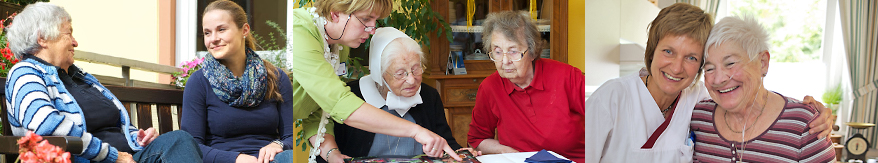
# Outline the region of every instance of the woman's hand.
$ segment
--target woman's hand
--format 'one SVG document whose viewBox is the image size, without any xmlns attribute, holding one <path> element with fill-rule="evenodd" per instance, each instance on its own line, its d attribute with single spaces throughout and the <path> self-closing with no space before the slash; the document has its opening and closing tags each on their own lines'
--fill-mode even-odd
<svg viewBox="0 0 878 163">
<path fill-rule="evenodd" d="M 269 162 L 274 160 L 275 155 L 283 151 L 283 147 L 278 144 L 274 143 L 269 143 L 269 144 L 260 149 L 259 153 L 258 158 L 255 162 L 262 163 L 269 163 Z"/>
<path fill-rule="evenodd" d="M 418 132 L 413 137 L 416 141 L 422 144 L 423 151 L 430 157 L 441 157 L 444 151 L 445 153 L 449 153 L 451 157 L 458 161 L 462 161 L 460 157 L 455 154 L 454 150 L 450 148 L 445 139 L 438 135 L 424 128 L 420 128 Z"/>
<path fill-rule="evenodd" d="M 461 148 L 455 151 L 461 151 L 466 150 L 470 152 L 471 154 L 472 152 L 473 157 L 476 157 L 482 155 L 482 152 L 480 151 L 478 151 L 472 148 Z"/>
<path fill-rule="evenodd" d="M 350 158 L 352 158 L 348 156 L 343 154 L 339 151 L 338 150 L 334 150 L 325 160 L 327 160 L 328 163 L 344 163 L 344 159 Z"/>
<path fill-rule="evenodd" d="M 809 133 L 812 134 L 819 133 L 817 138 L 823 138 L 830 134 L 832 129 L 833 121 L 829 119 L 832 112 L 830 108 L 825 107 L 822 103 L 817 101 L 811 96 L 805 96 L 802 103 L 808 105 L 814 108 L 819 112 L 819 116 L 810 122 L 809 125 L 810 128 Z"/>
<path fill-rule="evenodd" d="M 137 163 L 133 160 L 133 156 L 126 152 L 118 152 L 118 156 L 116 162 L 117 163 Z"/>
<path fill-rule="evenodd" d="M 238 163 L 253 163 L 257 162 L 257 158 L 253 156 L 245 154 L 239 154 L 235 162 Z"/>
<path fill-rule="evenodd" d="M 159 133 L 153 128 L 151 127 L 146 130 L 144 130 L 140 129 L 138 132 L 138 140 L 137 140 L 140 146 L 144 147 L 148 145 L 150 143 L 157 137 L 159 136 Z"/>
</svg>

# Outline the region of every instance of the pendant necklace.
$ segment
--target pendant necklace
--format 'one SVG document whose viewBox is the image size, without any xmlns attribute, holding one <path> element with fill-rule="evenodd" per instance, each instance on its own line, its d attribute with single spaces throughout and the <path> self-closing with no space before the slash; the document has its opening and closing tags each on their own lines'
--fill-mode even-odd
<svg viewBox="0 0 878 163">
<path fill-rule="evenodd" d="M 767 104 L 767 94 L 763 97 L 764 101 L 764 102 L 759 114 L 754 121 L 748 128 L 746 119 L 743 124 L 744 125 L 742 131 L 740 132 L 733 130 L 729 123 L 728 113 L 727 109 L 724 114 L 724 118 L 726 119 L 726 124 L 730 131 L 734 132 L 735 133 L 741 133 L 741 149 L 739 150 L 735 147 L 734 143 L 731 143 L 731 147 L 735 148 L 734 151 L 733 155 L 736 155 L 738 160 L 736 162 L 740 163 L 743 162 L 743 158 L 746 147 L 747 144 L 745 135 L 747 130 L 752 129 L 752 128 L 756 123 L 761 116 L 764 111 L 764 109 Z M 753 112 L 748 112 L 748 114 L 745 118 L 749 119 L 749 114 Z M 731 161 L 735 161 L 735 156 L 733 156 L 733 160 Z M 754 105 L 756 101 L 754 97 Z M 758 92 L 757 92 L 757 98 L 758 96 Z"/>
<path fill-rule="evenodd" d="M 674 102 L 665 109 L 661 110 L 661 114 L 662 112 L 663 116 L 666 116 L 668 111 L 672 109 L 675 104 L 676 104 L 679 99 L 680 95 L 678 95 Z M 646 78 L 645 83 L 648 89 L 648 84 L 649 80 L 648 80 L 651 75 L 647 75 Z"/>
</svg>

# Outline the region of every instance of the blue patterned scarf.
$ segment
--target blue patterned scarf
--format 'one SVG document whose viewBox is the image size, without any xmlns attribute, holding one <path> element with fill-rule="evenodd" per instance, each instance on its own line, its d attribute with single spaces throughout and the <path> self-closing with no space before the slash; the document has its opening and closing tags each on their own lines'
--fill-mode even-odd
<svg viewBox="0 0 878 163">
<path fill-rule="evenodd" d="M 239 78 L 234 76 L 232 72 L 225 66 L 221 64 L 210 54 L 205 57 L 204 71 L 204 75 L 209 81 L 214 94 L 222 101 L 233 107 L 254 107 L 259 105 L 263 100 L 265 96 L 266 90 L 265 82 L 267 77 L 265 68 L 262 59 L 253 51 L 249 47 L 246 50 L 246 64 L 244 74 Z"/>
</svg>

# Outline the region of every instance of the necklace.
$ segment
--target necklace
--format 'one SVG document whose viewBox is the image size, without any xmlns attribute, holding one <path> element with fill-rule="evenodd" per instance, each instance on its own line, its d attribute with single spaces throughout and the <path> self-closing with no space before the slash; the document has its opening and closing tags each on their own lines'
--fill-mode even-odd
<svg viewBox="0 0 878 163">
<path fill-rule="evenodd" d="M 672 104 L 670 105 L 665 109 L 661 110 L 661 113 L 664 115 L 662 116 L 666 116 L 668 111 L 672 109 L 675 105 L 679 99 L 680 95 L 678 94 L 676 98 Z M 647 75 L 646 77 L 645 84 L 648 88 L 648 84 L 649 80 L 648 80 L 651 75 Z"/>
<path fill-rule="evenodd" d="M 759 114 L 754 121 L 753 124 L 748 127 L 747 122 L 749 118 L 749 114 L 753 112 L 748 112 L 748 114 L 745 118 L 744 125 L 742 131 L 740 132 L 733 130 L 729 123 L 729 120 L 727 115 L 728 111 L 726 110 L 724 114 L 724 119 L 725 117 L 726 124 L 730 131 L 734 132 L 735 133 L 741 133 L 741 146 L 740 144 L 741 149 L 736 148 L 734 143 L 731 143 L 732 148 L 735 148 L 733 154 L 738 156 L 737 157 L 737 161 L 738 163 L 743 162 L 743 158 L 747 143 L 746 140 L 746 131 L 752 128 L 756 123 L 761 116 L 764 111 L 764 109 L 767 104 L 767 99 L 768 95 L 767 94 L 763 96 L 764 102 Z M 754 97 L 754 105 L 756 100 Z M 735 161 L 735 158 L 733 158 L 732 161 Z M 758 96 L 758 91 L 757 93 L 757 98 Z"/>
<path fill-rule="evenodd" d="M 390 155 L 400 155 L 396 152 L 398 152 L 398 148 L 401 137 L 396 137 L 397 139 L 396 146 L 393 148 L 391 148 L 391 144 L 390 137 L 394 137 L 393 136 L 387 135 L 387 140 L 388 152 L 390 152 Z"/>
<path fill-rule="evenodd" d="M 725 110 L 724 117 L 726 120 L 725 122 L 730 131 L 731 131 L 734 133 L 742 133 L 743 131 L 751 129 L 755 124 L 761 116 L 764 111 L 764 109 L 767 104 L 767 94 L 763 97 L 764 101 L 765 101 L 759 112 L 759 115 L 757 115 L 756 120 L 754 120 L 753 124 L 752 124 L 748 126 L 747 124 L 747 120 L 745 120 L 744 125 L 744 129 L 741 131 L 735 131 L 730 125 L 728 116 L 728 112 L 729 111 Z M 749 119 L 749 116 L 745 117 Z M 755 104 L 755 100 L 754 98 L 754 102 Z"/>
</svg>

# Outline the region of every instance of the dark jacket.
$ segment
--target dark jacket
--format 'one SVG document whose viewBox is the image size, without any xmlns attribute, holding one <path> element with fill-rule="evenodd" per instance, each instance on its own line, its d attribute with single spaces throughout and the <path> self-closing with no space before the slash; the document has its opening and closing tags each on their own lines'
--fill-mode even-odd
<svg viewBox="0 0 878 163">
<path fill-rule="evenodd" d="M 439 94 L 436 89 L 421 82 L 421 89 L 420 94 L 424 102 L 411 108 L 408 112 L 413 118 L 417 124 L 443 137 L 448 143 L 452 149 L 457 149 L 461 148 L 452 135 L 451 130 L 447 123 L 443 105 Z M 344 154 L 351 157 L 362 157 L 367 156 L 374 140 L 376 134 L 342 124 L 335 123 L 335 138 L 340 151 Z M 352 92 L 362 99 L 363 97 L 360 89 L 359 80 L 346 83 L 350 87 Z M 374 106 L 380 108 L 381 106 Z M 321 157 L 320 161 L 323 162 Z"/>
</svg>

